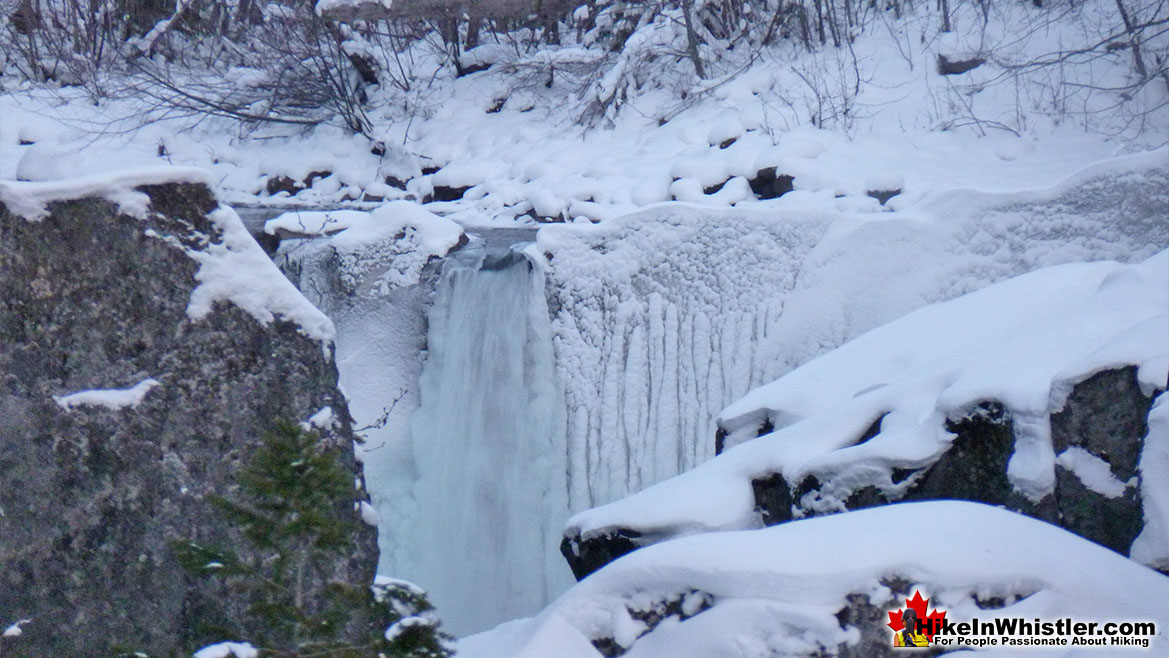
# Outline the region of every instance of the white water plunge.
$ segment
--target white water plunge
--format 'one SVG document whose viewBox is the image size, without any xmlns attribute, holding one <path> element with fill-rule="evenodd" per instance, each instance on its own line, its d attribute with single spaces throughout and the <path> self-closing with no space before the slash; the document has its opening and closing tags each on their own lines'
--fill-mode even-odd
<svg viewBox="0 0 1169 658">
<path fill-rule="evenodd" d="M 567 504 L 564 392 L 556 380 L 550 323 L 545 299 L 543 273 L 518 251 L 472 247 L 448 257 L 428 317 L 428 352 L 420 380 L 420 405 L 411 415 L 411 443 L 417 472 L 412 491 L 415 508 L 412 520 L 392 530 L 401 549 L 398 563 L 388 565 L 390 572 L 426 587 L 448 631 L 460 636 L 488 629 L 506 620 L 532 615 L 572 583 L 571 575 L 558 550 Z"/>
</svg>

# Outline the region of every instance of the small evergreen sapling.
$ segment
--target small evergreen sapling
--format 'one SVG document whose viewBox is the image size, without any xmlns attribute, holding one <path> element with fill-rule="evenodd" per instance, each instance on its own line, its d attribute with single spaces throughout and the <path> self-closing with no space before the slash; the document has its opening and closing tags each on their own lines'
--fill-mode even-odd
<svg viewBox="0 0 1169 658">
<path fill-rule="evenodd" d="M 211 496 L 226 521 L 240 529 L 245 544 L 241 551 L 182 540 L 171 544 L 182 566 L 191 574 L 217 580 L 246 604 L 246 623 L 221 611 L 225 623 L 198 629 L 196 635 L 221 639 L 245 639 L 259 649 L 261 658 L 306 658 L 318 656 L 334 658 L 444 658 L 450 655 L 449 638 L 438 629 L 438 620 L 421 590 L 400 581 L 379 582 L 374 588 L 333 579 L 337 565 L 348 562 L 356 534 L 353 476 L 338 460 L 340 448 L 323 443 L 317 433 L 287 421 L 278 423 L 248 461 L 239 478 L 237 497 Z"/>
</svg>

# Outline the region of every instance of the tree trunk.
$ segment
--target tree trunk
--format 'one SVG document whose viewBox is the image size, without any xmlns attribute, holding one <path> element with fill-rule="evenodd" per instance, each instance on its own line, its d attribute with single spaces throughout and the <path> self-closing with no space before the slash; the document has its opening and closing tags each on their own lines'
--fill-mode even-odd
<svg viewBox="0 0 1169 658">
<path fill-rule="evenodd" d="M 694 29 L 692 19 L 692 0 L 684 0 L 682 6 L 687 36 L 687 48 L 689 56 L 694 66 L 697 75 L 699 79 L 705 79 L 706 75 L 703 66 L 698 49 L 698 42 L 697 35 Z"/>
<path fill-rule="evenodd" d="M 816 12 L 818 37 L 821 45 L 825 45 L 827 41 L 825 29 L 825 25 L 823 5 L 823 0 L 814 0 L 814 4 Z"/>
<path fill-rule="evenodd" d="M 469 50 L 478 46 L 480 42 L 480 31 L 481 17 L 474 15 L 468 15 L 468 24 L 467 33 L 465 41 L 465 50 Z"/>
<path fill-rule="evenodd" d="M 1117 6 L 1130 39 L 1130 42 L 1133 54 L 1134 66 L 1137 72 L 1143 80 L 1148 77 L 1148 71 L 1144 62 L 1140 46 L 1139 35 L 1134 29 L 1131 19 L 1124 5 L 1122 0 L 1115 0 Z"/>
</svg>

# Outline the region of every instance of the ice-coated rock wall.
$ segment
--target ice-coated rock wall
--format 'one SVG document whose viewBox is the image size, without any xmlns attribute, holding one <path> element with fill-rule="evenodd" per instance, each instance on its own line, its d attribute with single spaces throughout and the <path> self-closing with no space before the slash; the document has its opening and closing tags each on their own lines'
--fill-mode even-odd
<svg viewBox="0 0 1169 658">
<path fill-rule="evenodd" d="M 559 373 L 563 377 L 568 411 L 566 442 L 572 508 L 579 509 L 608 501 L 692 467 L 713 455 L 714 417 L 724 405 L 775 374 L 777 358 L 771 339 L 783 315 L 783 295 L 797 284 L 801 261 L 823 234 L 832 217 L 824 215 L 716 212 L 664 207 L 595 227 L 565 226 L 542 229 L 537 248 L 550 265 L 548 289 Z"/>
</svg>

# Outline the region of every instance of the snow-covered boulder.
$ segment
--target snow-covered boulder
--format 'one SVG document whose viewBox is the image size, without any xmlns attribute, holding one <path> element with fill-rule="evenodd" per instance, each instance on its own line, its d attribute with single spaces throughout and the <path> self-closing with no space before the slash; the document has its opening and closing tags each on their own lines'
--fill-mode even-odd
<svg viewBox="0 0 1169 658">
<path fill-rule="evenodd" d="M 189 655 L 198 647 L 228 639 L 207 630 L 222 623 L 210 602 L 222 600 L 240 624 L 233 630 L 246 636 L 258 621 L 243 610 L 252 602 L 185 574 L 168 542 L 182 540 L 233 545 L 248 558 L 206 496 L 229 495 L 244 461 L 276 420 L 316 419 L 324 440 L 337 447 L 353 469 L 349 416 L 332 355 L 333 325 L 287 281 L 250 237 L 233 210 L 219 205 L 199 171 L 168 169 L 42 183 L 0 183 L 0 483 L 0 623 L 22 622 L 18 637 L 4 638 L 4 655 L 84 656 L 140 651 L 155 655 Z M 351 584 L 372 583 L 376 557 L 373 528 L 358 522 L 351 560 L 335 565 L 332 577 Z"/>
<path fill-rule="evenodd" d="M 717 419 L 730 450 L 697 468 L 617 502 L 580 513 L 567 523 L 565 553 L 570 561 L 600 563 L 592 554 L 607 549 L 609 536 L 631 537 L 634 547 L 685 534 L 748 528 L 908 499 L 960 498 L 1002 505 L 1055 523 L 1126 554 L 1142 526 L 1140 458 L 1154 392 L 1165 389 L 1169 364 L 1169 250 L 1140 264 L 1078 263 L 1039 270 L 915 312 L 872 331 L 754 391 L 724 410 Z"/>
<path fill-rule="evenodd" d="M 283 269 L 300 288 L 313 296 L 313 302 L 331 312 L 345 300 L 383 299 L 392 291 L 413 286 L 423 280 L 426 268 L 467 242 L 463 229 L 452 221 L 437 216 L 413 203 L 398 201 L 388 203 L 371 212 L 351 210 L 323 211 L 291 211 L 270 220 L 265 224 L 265 233 L 287 239 L 296 237 L 282 246 L 278 259 Z"/>
<path fill-rule="evenodd" d="M 1068 646 L 1042 648 L 1042 656 L 1149 656 L 1169 652 L 1169 578 L 1044 522 L 989 506 L 959 501 L 932 501 L 892 505 L 791 523 L 767 529 L 685 537 L 647 547 L 617 561 L 579 583 L 536 617 L 511 623 L 459 642 L 460 658 L 568 658 L 694 656 L 726 658 L 837 656 L 875 658 L 904 655 L 893 648 L 889 611 L 897 611 L 915 591 L 952 623 L 1008 620 L 1154 622 L 1154 634 L 1139 637 L 1148 645 L 1116 645 L 1108 638 L 1098 647 Z M 1006 647 L 987 646 L 979 656 L 1017 656 L 1035 651 L 1033 647 Z"/>
</svg>

